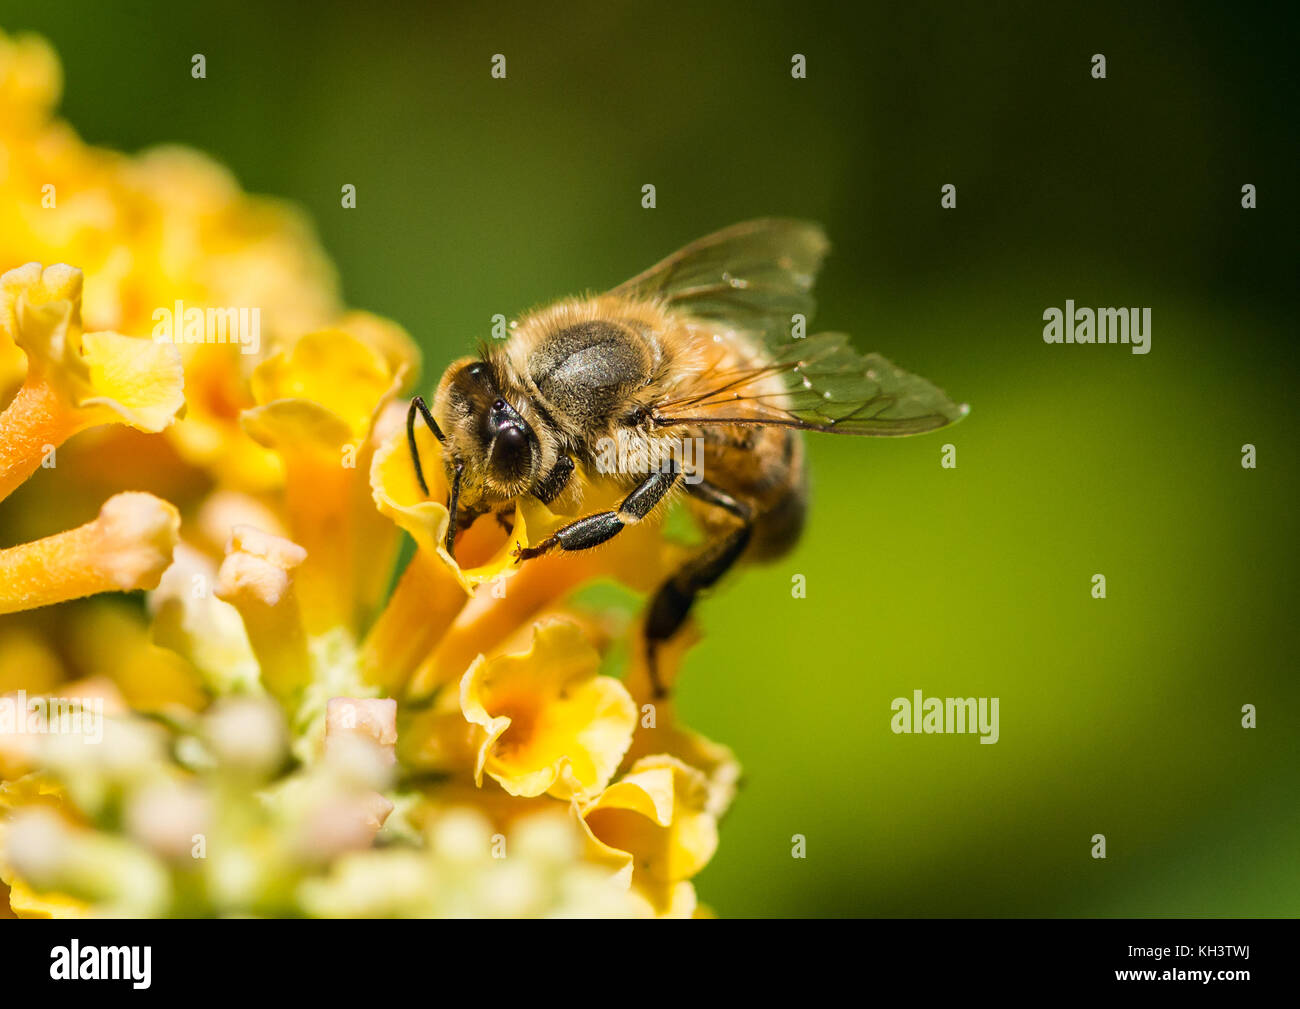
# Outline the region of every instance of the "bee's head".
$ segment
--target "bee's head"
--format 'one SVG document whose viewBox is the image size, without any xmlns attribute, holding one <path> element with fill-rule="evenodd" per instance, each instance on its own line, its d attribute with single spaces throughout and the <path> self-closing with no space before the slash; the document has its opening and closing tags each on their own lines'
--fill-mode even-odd
<svg viewBox="0 0 1300 1009">
<path fill-rule="evenodd" d="M 464 358 L 452 364 L 444 374 L 436 393 L 435 416 L 445 435 L 443 457 L 449 484 L 461 508 L 470 518 L 525 492 L 534 482 L 539 472 L 541 452 L 536 433 L 524 415 L 532 410 L 523 394 L 509 386 L 498 368 L 483 358 Z"/>
</svg>

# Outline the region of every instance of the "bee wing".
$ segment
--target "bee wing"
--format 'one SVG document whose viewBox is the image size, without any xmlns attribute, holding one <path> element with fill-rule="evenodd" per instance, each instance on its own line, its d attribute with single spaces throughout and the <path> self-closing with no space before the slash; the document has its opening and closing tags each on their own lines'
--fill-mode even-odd
<svg viewBox="0 0 1300 1009">
<path fill-rule="evenodd" d="M 810 292 L 830 243 L 821 228 L 814 223 L 787 219 L 762 219 L 737 224 L 699 239 L 611 291 L 612 295 L 657 301 L 679 314 L 701 320 L 725 322 L 728 327 L 758 333 L 771 343 L 789 338 L 793 314 L 801 314 L 810 321 L 816 304 Z"/>
<path fill-rule="evenodd" d="M 898 368 L 879 354 L 859 355 L 844 334 L 824 333 L 774 349 L 770 361 L 761 367 L 700 374 L 657 406 L 653 419 L 661 426 L 715 424 L 768 424 L 821 432 L 878 436 L 909 435 L 933 430 L 960 420 L 968 411 L 966 404 L 956 404 L 931 382 Z"/>
<path fill-rule="evenodd" d="M 758 336 L 766 356 L 761 367 L 697 374 L 656 407 L 655 418 L 660 425 L 705 424 L 772 424 L 818 431 L 883 436 L 921 433 L 954 423 L 968 412 L 927 380 L 903 371 L 878 354 L 859 355 L 844 334 L 829 333 L 792 340 L 792 316 L 798 312 L 810 322 L 815 306 L 811 290 L 829 245 L 823 230 L 814 223 L 785 219 L 761 219 L 735 225 L 699 239 L 609 293 L 619 296 L 657 301 L 676 314 Z"/>
</svg>

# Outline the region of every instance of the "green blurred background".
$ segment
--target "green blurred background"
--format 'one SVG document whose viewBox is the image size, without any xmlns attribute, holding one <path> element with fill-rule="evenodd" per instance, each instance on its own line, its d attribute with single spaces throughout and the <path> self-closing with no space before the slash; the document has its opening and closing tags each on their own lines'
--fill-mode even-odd
<svg viewBox="0 0 1300 1009">
<path fill-rule="evenodd" d="M 706 639 L 691 655 L 679 694 L 687 723 L 737 749 L 747 775 L 713 863 L 697 880 L 701 898 L 723 915 L 1293 915 L 1300 911 L 1296 650 L 1295 232 L 1295 26 L 1248 7 L 1182 4 L 1142 12 L 1127 4 L 820 7 L 814 4 L 635 5 L 63 3 L 2 0 L 0 27 L 45 33 L 65 63 L 64 114 L 91 142 L 131 151 L 166 140 L 192 144 L 228 164 L 248 190 L 291 198 L 312 213 L 350 303 L 401 321 L 427 351 L 426 381 L 489 332 L 490 319 L 566 293 L 611 286 L 693 238 L 736 220 L 777 213 L 823 221 L 835 246 L 820 285 L 819 328 L 839 328 L 972 404 L 972 416 L 950 433 L 896 441 L 823 438 L 810 445 L 816 501 L 800 550 L 773 567 L 742 572 L 697 611 Z M 1152 351 L 1043 344 L 1042 312 L 1070 297 L 1078 304 L 1151 306 Z M 1002 737 L 892 735 L 890 701 L 917 688 L 932 696 L 999 696 Z M 942 184 L 957 185 L 957 210 L 939 208 Z M 189 78 L 194 52 L 207 55 L 207 80 Z M 492 54 L 507 55 L 507 80 L 489 77 Z M 807 56 L 807 80 L 790 78 L 791 54 Z M 1242 184 L 1258 187 L 1258 210 L 1241 209 Z M 1089 857 L 1093 833 L 1107 835 L 1107 860 Z M 1106 54 L 1108 79 L 1090 77 L 1091 54 Z M 957 445 L 957 469 L 940 468 L 940 446 Z M 357 209 L 340 208 L 342 184 L 357 185 Z M 641 209 L 642 184 L 657 185 L 658 208 Z M 1240 727 L 1244 703 L 1258 706 L 1258 729 Z M 1258 469 L 1239 464 L 1245 442 L 1257 445 Z M 1109 581 L 1104 602 L 1089 595 L 1095 572 Z M 807 599 L 791 598 L 794 573 L 807 576 Z M 792 835 L 806 837 L 807 858 L 791 858 Z"/>
</svg>

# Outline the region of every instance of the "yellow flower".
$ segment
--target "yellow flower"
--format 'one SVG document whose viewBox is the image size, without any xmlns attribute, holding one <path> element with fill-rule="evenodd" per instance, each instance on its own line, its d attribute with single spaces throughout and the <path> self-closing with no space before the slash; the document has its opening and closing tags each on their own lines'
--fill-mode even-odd
<svg viewBox="0 0 1300 1009">
<path fill-rule="evenodd" d="M 704 774 L 707 791 L 706 810 L 719 821 L 729 808 L 739 786 L 741 767 L 732 749 L 682 725 L 677 717 L 675 695 L 671 690 L 676 681 L 684 654 L 698 641 L 698 633 L 690 622 L 672 639 L 657 648 L 656 659 L 659 682 L 671 691 L 667 696 L 660 696 L 651 681 L 647 664 L 643 622 L 639 620 L 629 636 L 632 642 L 631 655 L 625 682 L 638 707 L 649 714 L 642 720 L 624 761 L 625 770 L 641 758 L 659 755 L 671 756 Z"/>
<path fill-rule="evenodd" d="M 581 808 L 582 820 L 596 849 L 625 875 L 658 915 L 677 917 L 691 917 L 696 907 L 694 888 L 688 880 L 709 862 L 718 845 L 717 822 L 707 808 L 709 787 L 703 774 L 673 757 L 657 756 L 640 759 L 623 777 Z"/>
<path fill-rule="evenodd" d="M 196 345 L 182 348 L 186 385 L 186 415 L 167 430 L 168 437 L 181 461 L 203 470 L 220 486 L 253 493 L 265 493 L 279 489 L 285 475 L 279 457 L 249 436 L 240 425 L 241 412 L 255 405 L 250 391 L 246 363 L 230 345 Z"/>
<path fill-rule="evenodd" d="M 43 121 L 57 101 L 61 87 L 61 75 L 57 56 L 49 44 L 36 35 L 23 35 L 10 39 L 0 32 L 0 108 L 6 109 L 6 118 L 0 121 L 0 130 L 15 131 Z"/>
<path fill-rule="evenodd" d="M 244 413 L 244 425 L 265 432 L 266 440 L 274 442 L 277 434 L 294 434 L 310 442 L 321 441 L 332 451 L 339 445 L 361 441 L 368 433 L 377 404 L 386 403 L 389 394 L 402 387 L 406 369 L 404 362 L 395 366 L 378 351 L 339 329 L 308 334 L 261 363 L 252 375 L 252 391 L 259 408 Z M 300 431 L 288 430 L 290 423 L 304 428 Z M 279 431 L 272 418 L 287 428 Z"/>
<path fill-rule="evenodd" d="M 193 387 L 188 414 L 166 432 L 182 459 L 213 474 L 223 483 L 257 491 L 275 487 L 281 478 L 274 457 L 248 438 L 239 425 L 238 412 L 253 403 L 247 395 L 248 372 L 272 347 L 329 324 L 366 327 L 354 313 L 342 315 L 335 274 L 303 213 L 283 202 L 245 194 L 227 170 L 199 152 L 167 145 L 130 157 L 84 144 L 67 124 L 52 116 L 61 86 L 59 63 L 46 42 L 26 35 L 12 39 L 0 33 L 0 271 L 29 259 L 75 263 L 86 272 L 83 313 L 87 329 L 143 334 L 153 332 L 160 309 L 171 313 L 179 304 L 201 310 L 249 309 L 260 313 L 260 348 L 232 343 L 178 344 L 188 381 Z M 0 405 L 9 400 L 28 366 L 19 348 L 0 337 Z"/>
<path fill-rule="evenodd" d="M 618 766 L 631 741 L 638 710 L 620 681 L 597 675 L 600 658 L 575 624 L 553 621 L 537 625 L 531 649 L 527 653 L 490 659 L 480 658 L 467 670 L 460 684 L 461 707 L 467 720 L 482 729 L 475 769 L 476 781 L 486 773 L 513 795 L 534 796 L 546 793 L 563 799 L 580 798 L 603 788 Z"/>
<path fill-rule="evenodd" d="M 58 64 L 43 42 L 0 36 L 0 263 L 29 263 L 0 277 L 0 533 L 31 541 L 0 550 L 0 691 L 57 702 L 103 703 L 102 745 L 91 746 L 50 718 L 35 734 L 0 739 L 0 903 L 23 915 L 701 915 L 690 879 L 709 859 L 739 771 L 731 751 L 679 725 L 672 702 L 650 696 L 639 627 L 574 602 L 574 592 L 601 578 L 649 592 L 680 564 L 686 550 L 643 522 L 600 550 L 517 563 L 514 547 L 538 542 L 577 514 L 616 502 L 618 486 L 580 469 L 562 514 L 526 496 L 500 524 L 487 516 L 460 533 L 454 561 L 444 546 L 448 518 L 439 445 L 423 427 L 416 429 L 432 493 L 420 492 L 406 445 L 403 398 L 419 370 L 419 353 L 399 326 L 339 306 L 333 272 L 297 211 L 243 193 L 228 172 L 199 153 L 168 147 L 129 157 L 87 146 L 51 113 L 59 92 Z M 154 315 L 180 302 L 191 308 L 260 308 L 261 346 L 152 341 Z M 626 637 L 632 657 L 624 682 L 600 672 Z M 661 651 L 661 673 L 674 676 L 686 634 Z M 416 546 L 403 571 L 393 571 L 405 536 Z M 114 594 L 145 589 L 145 607 Z"/>
<path fill-rule="evenodd" d="M 87 428 L 114 422 L 155 433 L 168 425 L 183 405 L 183 374 L 176 348 L 111 332 L 83 333 L 81 326 L 82 271 L 61 264 L 43 269 L 33 262 L 0 276 L 0 331 L 27 354 L 27 375 L 22 387 L 0 416 L 0 499 L 21 483 L 68 437 Z"/>
<path fill-rule="evenodd" d="M 308 335 L 264 361 L 252 375 L 252 392 L 258 405 L 242 413 L 242 424 L 251 437 L 280 456 L 286 476 L 284 504 L 290 524 L 309 559 L 302 573 L 303 593 L 308 597 L 307 618 L 313 628 L 363 620 L 374 607 L 399 544 L 398 531 L 376 511 L 369 499 L 367 479 L 373 450 L 371 430 L 377 416 L 402 388 L 411 367 L 404 361 L 395 362 L 359 339 L 334 329 Z"/>
</svg>

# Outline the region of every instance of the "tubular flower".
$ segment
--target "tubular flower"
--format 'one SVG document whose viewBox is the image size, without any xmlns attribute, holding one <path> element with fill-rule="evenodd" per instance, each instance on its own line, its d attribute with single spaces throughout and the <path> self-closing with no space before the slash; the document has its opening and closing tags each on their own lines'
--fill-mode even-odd
<svg viewBox="0 0 1300 1009">
<path fill-rule="evenodd" d="M 183 371 L 175 348 L 111 332 L 83 333 L 81 325 L 82 271 L 61 264 L 43 269 L 35 262 L 0 275 L 0 332 L 27 355 L 28 367 L 23 384 L 0 416 L 0 499 L 26 480 L 68 438 L 82 430 L 106 423 L 122 423 L 146 432 L 158 432 L 168 425 L 183 405 Z"/>
<path fill-rule="evenodd" d="M 284 508 L 308 555 L 302 576 L 311 604 L 307 617 L 327 624 L 362 617 L 373 604 L 400 543 L 400 532 L 374 510 L 366 480 L 374 445 L 370 435 L 374 419 L 403 387 L 416 353 L 412 347 L 404 353 L 406 360 L 392 361 L 362 341 L 340 330 L 310 334 L 261 363 L 252 375 L 252 389 L 257 405 L 241 414 L 245 431 L 281 458 L 285 475 Z"/>
<path fill-rule="evenodd" d="M 156 587 L 169 563 L 177 538 L 180 517 L 172 505 L 144 493 L 122 493 L 105 503 L 97 519 L 83 526 L 46 539 L 0 551 L 0 613 L 29 609 L 108 591 L 124 591 Z"/>
<path fill-rule="evenodd" d="M 578 798 L 601 790 L 609 780 L 629 746 L 637 719 L 637 708 L 620 681 L 595 674 L 601 658 L 576 625 L 559 622 L 537 624 L 531 649 L 522 654 L 476 659 L 460 683 L 461 708 L 467 720 L 482 729 L 475 767 L 476 781 L 480 782 L 485 771 L 512 795 L 531 796 L 547 793 L 562 798 Z"/>
<path fill-rule="evenodd" d="M 653 712 L 653 718 L 645 717 L 623 762 L 624 771 L 641 759 L 662 755 L 672 757 L 703 773 L 706 790 L 705 810 L 719 821 L 730 806 L 739 786 L 741 767 L 734 753 L 729 747 L 711 740 L 683 725 L 678 718 L 672 693 L 667 697 L 657 697 L 647 667 L 643 628 L 639 623 L 631 636 L 634 643 L 625 683 L 639 710 Z M 698 640 L 694 626 L 688 626 L 657 652 L 659 681 L 669 689 L 675 684 L 685 652 Z"/>
<path fill-rule="evenodd" d="M 431 493 L 420 491 L 406 446 L 404 402 L 419 368 L 419 352 L 398 325 L 339 306 L 333 273 L 297 212 L 245 195 L 225 171 L 197 153 L 170 148 L 130 157 L 88 147 L 51 114 L 59 93 L 58 64 L 44 42 L 0 36 L 0 263 L 0 368 L 0 599 L 0 911 L 39 917 L 79 915 L 576 916 L 699 914 L 691 878 L 710 860 L 739 772 L 732 752 L 680 725 L 672 703 L 651 694 L 638 625 L 582 602 L 582 589 L 603 579 L 646 593 L 674 571 L 686 551 L 647 521 L 599 550 L 516 563 L 514 548 L 537 543 L 573 517 L 526 498 L 497 523 L 488 515 L 460 533 L 454 561 L 444 547 L 448 519 L 439 444 L 422 427 L 417 434 Z M 188 342 L 187 308 L 261 307 L 261 343 Z M 617 488 L 579 472 L 584 511 L 613 500 Z M 661 649 L 660 676 L 674 679 L 690 632 Z M 57 190 L 48 207 L 38 204 L 46 180 Z"/>
<path fill-rule="evenodd" d="M 581 808 L 581 818 L 597 850 L 610 859 L 657 914 L 675 917 L 691 917 L 696 909 L 695 891 L 689 880 L 710 860 L 718 845 L 717 820 L 708 810 L 708 789 L 704 774 L 674 758 L 659 756 L 641 759 L 619 780 Z"/>
</svg>

